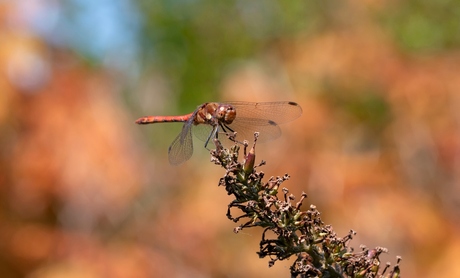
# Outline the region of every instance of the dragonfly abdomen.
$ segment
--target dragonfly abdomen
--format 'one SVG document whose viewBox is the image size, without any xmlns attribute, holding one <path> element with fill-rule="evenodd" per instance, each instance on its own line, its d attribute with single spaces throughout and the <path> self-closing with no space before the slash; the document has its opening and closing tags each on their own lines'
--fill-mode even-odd
<svg viewBox="0 0 460 278">
<path fill-rule="evenodd" d="M 179 116 L 148 116 L 142 117 L 136 120 L 135 123 L 140 124 L 149 124 L 156 123 L 175 122 L 184 122 L 188 121 L 193 114 L 194 113 L 190 113 L 190 114 Z"/>
</svg>

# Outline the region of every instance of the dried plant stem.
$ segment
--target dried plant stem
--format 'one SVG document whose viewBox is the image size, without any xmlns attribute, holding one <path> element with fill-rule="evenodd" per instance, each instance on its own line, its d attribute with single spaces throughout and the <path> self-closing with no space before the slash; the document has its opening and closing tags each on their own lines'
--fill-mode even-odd
<svg viewBox="0 0 460 278">
<path fill-rule="evenodd" d="M 320 213 L 313 204 L 307 210 L 302 212 L 301 207 L 307 196 L 306 192 L 302 193 L 299 202 L 294 202 L 295 198 L 286 187 L 281 188 L 282 183 L 289 179 L 289 175 L 270 177 L 267 182 L 263 182 L 264 174 L 256 169 L 266 163 L 263 161 L 255 167 L 255 148 L 258 136 L 256 132 L 254 144 L 247 153 L 248 146 L 247 142 L 236 144 L 229 150 L 224 148 L 218 140 L 214 141 L 216 149 L 211 151 L 212 161 L 226 170 L 225 175 L 220 179 L 219 185 L 224 187 L 229 195 L 233 195 L 235 199 L 228 205 L 227 217 L 232 221 L 242 223 L 234 229 L 235 233 L 247 228 L 258 226 L 264 228 L 261 239 L 258 254 L 260 258 L 270 257 L 269 266 L 273 266 L 276 261 L 287 259 L 293 256 L 297 257 L 290 269 L 291 277 L 400 277 L 400 270 L 399 265 L 401 258 L 398 256 L 396 265 L 391 270 L 388 262 L 382 270 L 379 257 L 387 249 L 379 247 L 370 250 L 363 245 L 358 253 L 347 245 L 356 233 L 352 230 L 343 238 L 337 237 L 331 225 L 325 225 L 320 217 Z M 243 162 L 238 161 L 240 145 L 243 145 L 244 157 Z M 233 209 L 241 212 L 239 216 L 232 215 Z"/>
</svg>

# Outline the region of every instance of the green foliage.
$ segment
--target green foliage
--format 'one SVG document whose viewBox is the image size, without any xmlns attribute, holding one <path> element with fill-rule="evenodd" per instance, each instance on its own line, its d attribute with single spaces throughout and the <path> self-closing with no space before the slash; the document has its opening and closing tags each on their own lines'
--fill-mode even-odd
<svg viewBox="0 0 460 278">
<path fill-rule="evenodd" d="M 460 6 L 456 0 L 443 0 L 439 1 L 421 0 L 411 0 L 407 1 L 395 1 L 395 3 L 381 14 L 384 23 L 393 35 L 401 47 L 409 51 L 430 52 L 459 47 L 460 45 Z"/>
<path fill-rule="evenodd" d="M 318 21 L 318 10 L 323 8 L 320 2 L 315 1 L 293 0 L 288 2 L 279 0 L 255 1 L 223 1 L 201 0 L 190 1 L 182 0 L 137 0 L 139 10 L 143 16 L 141 50 L 143 57 L 144 67 L 150 67 L 159 68 L 168 78 L 179 93 L 180 105 L 188 109 L 194 108 L 199 103 L 215 99 L 217 95 L 216 88 L 225 68 L 234 61 L 251 58 L 279 37 L 294 34 L 300 31 L 304 31 Z"/>
</svg>

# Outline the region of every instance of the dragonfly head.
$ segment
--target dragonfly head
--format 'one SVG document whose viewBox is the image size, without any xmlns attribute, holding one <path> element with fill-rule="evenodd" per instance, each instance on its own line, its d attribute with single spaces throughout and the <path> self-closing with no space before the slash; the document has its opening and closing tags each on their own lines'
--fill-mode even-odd
<svg viewBox="0 0 460 278">
<path fill-rule="evenodd" d="M 228 104 L 223 104 L 218 107 L 216 111 L 216 116 L 218 120 L 218 121 L 222 122 L 226 124 L 231 124 L 234 120 L 236 116 L 236 111 L 233 106 L 232 106 Z"/>
</svg>

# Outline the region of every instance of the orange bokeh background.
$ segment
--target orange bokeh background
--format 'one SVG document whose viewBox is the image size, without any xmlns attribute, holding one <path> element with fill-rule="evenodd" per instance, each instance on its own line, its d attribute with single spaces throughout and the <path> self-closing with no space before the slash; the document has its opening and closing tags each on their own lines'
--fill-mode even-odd
<svg viewBox="0 0 460 278">
<path fill-rule="evenodd" d="M 196 141 L 193 159 L 177 168 L 167 164 L 167 148 L 181 128 L 179 124 L 171 130 L 167 125 L 135 126 L 134 120 L 145 113 L 166 113 L 174 96 L 169 97 L 162 87 L 146 78 L 132 97 L 138 104 L 129 104 L 121 93 L 120 72 L 102 67 L 90 67 L 69 49 L 54 47 L 30 30 L 11 27 L 10 21 L 14 3 L 0 4 L 0 269 L 1 277 L 285 277 L 293 260 L 278 263 L 268 269 L 268 260 L 257 258 L 261 230 L 255 229 L 233 234 L 234 224 L 225 217 L 227 205 L 232 199 L 217 184 L 224 171 L 211 164 L 206 150 Z M 309 195 L 304 205 L 315 204 L 322 213 L 323 221 L 332 225 L 338 234 L 345 236 L 350 229 L 359 232 L 352 244 L 358 250 L 361 243 L 369 247 L 382 246 L 389 249 L 389 254 L 381 256 L 383 262 L 395 263 L 397 254 L 403 257 L 401 267 L 403 277 L 459 277 L 460 268 L 455 261 L 460 255 L 459 218 L 460 178 L 460 74 L 457 68 L 460 60 L 460 52 L 455 48 L 436 53 L 411 55 L 403 52 L 381 26 L 367 19 L 364 7 L 377 10 L 381 6 L 365 1 L 348 1 L 348 5 L 357 20 L 353 24 L 319 33 L 314 36 L 287 36 L 272 42 L 252 60 L 237 63 L 226 71 L 216 88 L 221 99 L 256 101 L 291 100 L 300 103 L 304 112 L 301 118 L 282 126 L 283 138 L 258 146 L 257 158 L 269 161 L 263 169 L 267 176 L 290 174 L 292 178 L 284 184 L 298 198 L 303 190 Z"/>
</svg>

